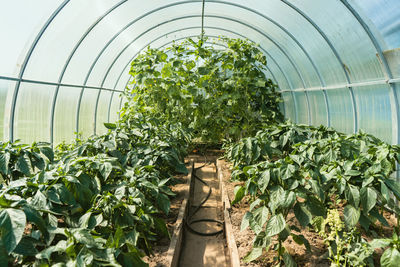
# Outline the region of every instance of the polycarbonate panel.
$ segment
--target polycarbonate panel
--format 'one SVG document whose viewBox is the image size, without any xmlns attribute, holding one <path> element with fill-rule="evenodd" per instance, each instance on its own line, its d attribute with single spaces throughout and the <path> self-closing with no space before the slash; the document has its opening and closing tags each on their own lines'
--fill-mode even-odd
<svg viewBox="0 0 400 267">
<path fill-rule="evenodd" d="M 6 105 L 10 102 L 6 100 L 9 99 L 9 93 L 11 89 L 15 87 L 16 82 L 12 81 L 4 80 L 0 79 L 0 140 L 4 140 L 5 142 L 8 138 L 9 132 L 9 115 L 8 111 L 10 110 L 10 105 Z"/>
<path fill-rule="evenodd" d="M 110 98 L 113 92 L 109 91 L 103 91 L 105 90 L 101 91 L 101 92 L 98 104 L 97 113 L 97 117 L 96 134 L 102 134 L 106 132 L 107 132 L 107 128 L 104 125 L 104 123 L 108 122 L 108 111 L 110 102 Z"/>
<path fill-rule="evenodd" d="M 314 87 L 306 93 L 300 90 L 294 91 L 295 103 L 291 92 L 283 92 L 285 116 L 301 123 L 327 124 L 327 108 L 323 92 L 316 89 L 327 86 L 331 125 L 344 132 L 353 132 L 354 123 L 353 104 L 348 88 L 342 88 L 348 83 L 360 83 L 353 86 L 358 127 L 389 141 L 398 140 L 397 125 L 392 123 L 395 99 L 390 85 L 372 85 L 360 87 L 366 82 L 386 79 L 374 45 L 363 27 L 342 1 L 286 0 L 222 1 L 205 1 L 205 34 L 212 36 L 225 35 L 231 37 L 243 36 L 258 43 L 267 56 L 269 76 L 274 76 L 281 90 Z M 58 82 L 83 85 L 88 78 L 87 85 L 108 87 L 123 90 L 129 78 L 129 64 L 133 56 L 148 45 L 159 47 L 178 39 L 200 34 L 202 1 L 162 0 L 145 1 L 133 0 L 83 0 L 34 0 L 5 1 L 0 10 L 0 32 L 4 38 L 0 44 L 0 76 L 17 77 L 28 50 L 36 44 L 23 78 L 51 82 Z M 399 0 L 346 0 L 353 6 L 377 40 L 394 78 L 399 78 L 399 63 L 400 29 L 399 25 L 400 5 Z M 49 140 L 51 108 L 55 86 L 26 83 L 22 83 L 16 100 L 15 137 L 27 142 L 35 140 Z M 60 87 L 55 109 L 54 126 L 54 142 L 73 138 L 76 127 L 76 111 L 82 88 Z M 115 120 L 122 101 L 117 93 L 102 91 L 100 95 L 97 118 L 97 132 L 103 132 L 103 121 Z M 94 111 L 98 90 L 84 89 L 81 103 L 79 130 L 89 137 L 94 131 Z M 0 139 L 8 138 L 10 110 L 15 82 L 0 80 L 0 133 Z M 46 29 L 44 24 L 62 3 L 66 4 Z M 90 27 L 107 12 L 111 12 L 89 32 Z M 44 28 L 43 36 L 37 35 Z M 399 95 L 399 84 L 395 92 Z M 111 11 L 118 4 L 122 5 Z M 32 43 L 37 38 L 38 44 Z"/>
<path fill-rule="evenodd" d="M 167 46 L 171 44 L 173 40 L 178 40 L 184 38 L 188 36 L 198 35 L 200 28 L 199 26 L 195 26 L 195 28 L 191 27 L 187 29 L 182 28 L 182 30 L 174 30 L 172 34 L 166 34 L 156 38 L 148 41 L 144 46 L 133 53 L 133 55 L 127 55 L 129 60 L 126 60 L 125 68 L 121 72 L 119 75 L 120 79 L 117 79 L 117 86 L 114 87 L 117 89 L 121 89 L 125 88 L 127 82 L 129 77 L 130 61 L 138 54 L 149 45 L 155 48 Z M 279 88 L 290 88 L 285 77 L 282 72 L 276 64 L 276 62 L 267 54 L 267 60 L 268 74 L 271 71 L 278 82 Z M 230 31 L 222 30 L 218 28 L 212 27 L 206 27 L 207 36 L 218 36 L 222 35 L 231 37 L 236 38 L 244 37 L 244 36 L 236 34 Z M 264 52 L 267 51 L 262 47 L 259 48 Z M 214 38 L 210 38 L 209 41 L 212 42 Z M 266 77 L 273 78 L 271 74 Z"/>
<path fill-rule="evenodd" d="M 294 40 L 277 25 L 270 21 L 267 16 L 262 16 L 257 13 L 260 9 L 248 10 L 244 7 L 241 7 L 218 3 L 207 3 L 207 15 L 211 14 L 212 15 L 225 16 L 228 18 L 241 18 L 241 21 L 260 31 L 264 32 L 265 36 L 261 39 L 270 39 L 270 43 L 268 48 L 272 48 L 277 45 L 281 48 L 284 53 L 291 59 L 304 81 L 306 87 L 311 87 L 321 85 L 310 61 L 307 57 L 302 48 Z M 212 22 L 207 19 L 207 25 Z M 225 15 L 229 13 L 229 16 Z"/>
<path fill-rule="evenodd" d="M 238 31 L 245 35 L 250 39 L 255 40 L 260 40 L 260 46 L 264 48 L 275 60 L 280 66 L 283 70 L 290 81 L 289 81 L 293 88 L 303 88 L 302 78 L 298 74 L 299 69 L 295 70 L 297 66 L 292 64 L 290 60 L 292 58 L 285 55 L 283 51 L 260 33 L 242 24 L 224 19 L 208 18 L 205 23 L 208 25 L 222 25 L 227 28 Z M 289 89 L 287 88 L 281 88 L 284 89 Z"/>
<path fill-rule="evenodd" d="M 376 55 L 376 51 L 367 34 L 360 24 L 350 11 L 339 1 L 325 1 L 303 0 L 291 0 L 290 2 L 303 11 L 314 20 L 317 25 L 324 31 L 343 60 L 343 63 L 350 77 L 350 81 L 355 82 L 379 80 L 384 78 L 382 68 Z"/>
<path fill-rule="evenodd" d="M 110 71 L 109 71 L 105 81 L 104 86 L 110 88 L 114 88 L 116 79 L 118 84 L 120 82 L 118 77 L 121 77 L 121 70 L 125 69 L 125 72 L 128 73 L 131 60 L 143 49 L 146 48 L 149 43 L 148 39 L 155 35 L 157 39 L 160 36 L 166 35 L 171 28 L 181 27 L 182 23 L 181 19 L 184 21 L 183 25 L 187 25 L 189 29 L 177 32 L 176 32 L 165 39 L 176 40 L 180 40 L 188 36 L 193 37 L 198 37 L 200 33 L 200 29 L 198 26 L 199 18 L 197 14 L 196 17 L 187 19 L 175 18 L 176 20 L 172 21 L 168 21 L 168 23 L 155 27 L 149 27 L 151 30 L 144 34 L 139 34 L 137 37 L 133 38 L 131 44 L 123 48 L 123 54 L 119 53 L 114 63 L 109 67 Z M 229 37 L 237 38 L 241 36 L 232 32 L 217 30 L 219 31 L 213 30 L 213 33 L 207 32 L 208 35 L 217 37 L 222 34 L 223 34 Z M 152 47 L 157 47 L 156 43 L 151 43 Z M 161 45 L 165 45 L 169 43 L 167 40 Z M 141 46 L 137 46 L 139 42 Z M 119 88 L 117 85 L 115 88 Z"/>
<path fill-rule="evenodd" d="M 308 107 L 307 103 L 306 96 L 305 92 L 300 92 L 294 92 L 295 100 L 297 105 L 297 109 L 298 123 L 305 124 L 309 124 L 308 111 Z"/>
<path fill-rule="evenodd" d="M 33 52 L 26 69 L 24 77 L 26 78 L 47 81 L 57 82 L 61 71 L 74 46 L 85 32 L 96 19 L 113 5 L 119 1 L 115 0 L 104 1 L 92 0 L 87 0 L 85 1 L 70 1 L 54 19 L 45 32 Z M 74 65 L 82 72 L 87 71 L 87 69 Z"/>
<path fill-rule="evenodd" d="M 400 24 L 399 20 L 400 16 L 400 1 L 396 0 L 371 0 L 367 1 L 363 0 L 352 0 L 353 6 L 358 12 L 362 11 L 373 23 L 383 37 L 388 47 L 387 48 L 391 49 L 400 47 Z"/>
<path fill-rule="evenodd" d="M 284 102 L 284 110 L 285 118 L 289 119 L 293 122 L 296 123 L 296 114 L 295 105 L 293 100 L 292 93 L 288 92 L 282 92 L 282 98 Z"/>
<path fill-rule="evenodd" d="M 172 29 L 181 28 L 182 22 L 181 20 L 174 21 L 157 27 L 145 34 L 140 38 L 138 39 L 127 48 L 125 52 L 120 55 L 106 78 L 105 86 L 118 89 L 124 88 L 129 74 L 130 64 L 133 58 L 138 55 L 141 51 L 146 50 L 149 45 L 155 48 L 166 44 L 170 44 L 174 40 L 179 40 L 188 36 L 198 36 L 200 33 L 200 28 L 198 28 L 198 18 L 192 18 L 188 19 L 185 19 L 185 28 L 188 27 L 189 29 L 180 31 L 173 34 L 166 34 Z M 230 33 L 226 33 L 231 37 L 238 37 L 238 36 Z M 216 36 L 220 35 L 215 30 L 214 32 Z M 136 39 L 136 37 L 132 37 L 132 41 Z M 157 41 L 150 42 L 155 39 Z M 136 45 L 140 42 L 140 46 Z"/>
<path fill-rule="evenodd" d="M 121 97 L 122 97 L 120 93 L 115 92 L 113 95 L 111 103 L 110 111 L 109 116 L 109 122 L 114 122 L 118 120 L 119 119 L 119 115 L 118 113 L 120 110 Z"/>
<path fill-rule="evenodd" d="M 2 37 L 0 44 L 0 76 L 6 76 L 17 77 L 21 66 L 25 58 L 25 54 L 29 49 L 32 42 L 50 15 L 62 2 L 61 0 L 37 0 L 33 1 L 29 0 L 19 0 L 17 1 L 4 1 L 1 3 L 0 14 L 0 33 Z"/>
<path fill-rule="evenodd" d="M 60 87 L 56 104 L 54 122 L 54 143 L 57 144 L 63 141 L 70 142 L 76 137 L 75 133 L 76 119 L 77 105 L 80 93 L 80 88 L 68 87 Z"/>
<path fill-rule="evenodd" d="M 277 22 L 291 34 L 304 48 L 320 72 L 323 81 L 328 85 L 345 83 L 345 77 L 341 66 L 333 52 L 323 38 L 313 26 L 304 18 L 298 13 L 283 2 L 276 0 L 266 1 L 262 0 L 246 2 L 245 6 L 262 13 Z M 244 5 L 243 1 L 235 0 L 234 3 Z M 270 32 L 270 27 L 264 27 L 266 32 Z M 301 70 L 304 71 L 310 72 L 314 69 Z M 316 84 L 320 82 L 319 79 L 313 82 Z M 283 65 L 281 66 L 284 68 L 287 66 Z"/>
<path fill-rule="evenodd" d="M 121 66 L 118 65 L 126 66 L 127 62 L 126 58 L 130 59 L 134 55 L 147 44 L 149 39 L 164 35 L 169 31 L 181 25 L 189 26 L 194 25 L 199 26 L 199 18 L 187 18 L 183 19 L 178 17 L 176 21 L 168 21 L 168 23 L 153 28 L 151 24 L 141 33 L 136 34 L 135 38 L 139 36 L 148 29 L 153 29 L 149 31 L 139 39 L 134 42 L 121 56 L 117 58 L 115 65 L 117 69 L 114 74 L 114 67 L 108 75 L 109 77 L 119 77 L 121 70 Z M 265 40 L 265 37 L 255 30 L 250 28 L 247 26 L 234 21 L 232 21 L 224 17 L 220 18 L 210 17 L 206 17 L 206 27 L 212 27 L 220 26 L 221 25 L 229 31 L 234 31 L 247 37 L 252 40 Z M 291 63 L 288 59 L 278 47 L 269 41 L 267 40 L 268 47 L 262 43 L 260 45 L 272 55 L 276 52 L 275 58 L 280 58 L 280 64 L 287 67 L 289 73 L 286 75 L 293 79 L 294 86 L 298 87 L 302 87 L 302 83 L 296 71 Z M 106 74 L 108 70 L 100 71 L 97 69 L 104 66 L 104 64 L 98 64 L 100 66 L 93 71 L 93 77 Z M 105 85 L 107 87 L 113 86 L 114 78 L 107 78 Z M 110 51 L 105 51 L 105 57 L 100 59 L 101 62 L 105 62 Z M 120 53 L 111 53 L 110 56 L 115 58 Z M 89 84 L 96 86 L 90 78 Z M 116 48 L 116 52 L 126 47 Z M 220 31 L 226 35 L 228 35 L 224 31 Z M 206 29 L 207 35 L 209 30 Z M 290 73 L 294 74 L 290 77 Z M 200 32 L 195 32 L 196 35 Z M 141 45 L 136 44 L 141 42 Z M 252 32 L 254 36 L 250 35 Z M 186 14 L 185 14 L 187 16 L 191 16 Z"/>
<path fill-rule="evenodd" d="M 353 133 L 354 116 L 353 112 L 351 99 L 350 96 L 349 89 L 345 88 L 340 88 L 336 89 L 327 90 L 328 99 L 330 111 L 331 126 L 342 132 L 347 133 Z"/>
<path fill-rule="evenodd" d="M 15 140 L 20 139 L 25 143 L 31 143 L 35 141 L 43 141 L 50 142 L 50 114 L 52 99 L 52 95 L 55 89 L 55 86 L 46 85 L 29 83 L 21 83 L 18 98 L 16 104 L 16 109 L 14 127 Z"/>
<path fill-rule="evenodd" d="M 100 21 L 96 25 L 86 36 L 74 54 L 66 70 L 63 81 L 67 83 L 75 83 L 77 82 L 83 84 L 85 80 L 89 70 L 96 61 L 96 59 L 106 45 L 113 37 L 119 29 L 124 27 L 126 23 L 122 23 L 122 18 L 128 19 L 125 14 L 129 10 L 130 6 L 127 6 L 129 2 L 135 2 L 133 1 L 125 2 L 120 5 L 118 4 L 124 1 L 119 1 L 116 5 L 112 7 L 99 17 Z M 102 77 L 97 77 L 99 81 Z M 106 12 L 108 14 L 104 16 Z M 82 68 L 85 71 L 81 71 Z"/>
<path fill-rule="evenodd" d="M 86 89 L 83 94 L 80 108 L 79 119 L 79 133 L 81 133 L 83 137 L 88 137 L 94 134 L 94 117 L 95 105 L 98 93 L 98 90 L 96 90 Z"/>
<path fill-rule="evenodd" d="M 153 36 L 159 36 L 158 33 L 162 22 L 168 21 L 174 19 L 179 19 L 183 16 L 198 16 L 201 11 L 201 3 L 197 2 L 171 6 L 163 8 L 157 7 L 156 3 L 160 6 L 169 6 L 163 0 L 164 5 L 160 5 L 161 1 L 157 1 L 148 5 L 142 5 L 143 1 L 138 5 L 137 1 L 128 2 L 128 3 L 124 5 L 125 10 L 125 14 L 121 15 L 125 23 L 121 28 L 119 22 L 115 28 L 116 34 L 126 26 L 130 26 L 116 37 L 114 41 L 109 45 L 98 61 L 89 79 L 88 84 L 98 86 L 101 84 L 101 79 L 99 82 L 99 77 L 103 77 L 106 75 L 109 68 L 113 62 L 127 45 L 133 40 L 151 28 L 155 28 L 147 33 L 145 38 L 141 38 L 141 40 L 134 43 L 127 52 L 131 57 L 133 54 L 132 50 L 139 49 Z M 149 13 L 148 15 L 138 20 L 136 20 L 139 16 Z M 115 83 L 115 77 L 111 80 L 110 84 Z M 200 21 L 198 17 L 195 24 L 198 25 Z M 129 5 L 133 9 L 127 9 Z M 138 9 L 138 8 L 142 9 L 141 13 Z M 114 14 L 116 16 L 120 10 Z M 135 10 L 134 14 L 131 10 Z"/>
<path fill-rule="evenodd" d="M 310 108 L 311 124 L 316 126 L 323 125 L 327 126 L 328 125 L 327 118 L 327 110 L 326 103 L 324 95 L 322 91 L 309 91 L 308 94 L 310 104 Z"/>
<path fill-rule="evenodd" d="M 370 86 L 356 87 L 353 89 L 357 106 L 358 119 L 358 124 L 359 128 L 380 138 L 390 143 L 392 140 L 392 131 L 388 130 L 392 128 L 392 119 L 390 97 L 390 88 L 386 85 L 374 86 Z"/>
</svg>

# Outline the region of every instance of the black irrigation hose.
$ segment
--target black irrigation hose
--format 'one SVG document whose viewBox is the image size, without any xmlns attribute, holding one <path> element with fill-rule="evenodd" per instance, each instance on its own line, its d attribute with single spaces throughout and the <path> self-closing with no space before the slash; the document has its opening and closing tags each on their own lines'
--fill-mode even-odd
<svg viewBox="0 0 400 267">
<path fill-rule="evenodd" d="M 186 221 L 186 225 L 189 230 L 193 233 L 203 236 L 211 236 L 219 234 L 223 232 L 223 229 L 217 231 L 206 233 L 195 230 L 192 226 L 194 224 L 204 222 L 213 222 L 218 224 L 222 226 L 223 222 L 214 219 L 210 219 L 206 218 L 202 219 L 192 220 L 193 217 L 209 198 L 212 192 L 212 190 L 210 186 L 206 182 L 196 175 L 196 171 L 202 168 L 208 164 L 206 163 L 205 162 L 202 166 L 198 167 L 193 170 L 192 176 L 199 181 L 209 188 L 207 195 L 196 208 L 191 215 L 189 215 L 187 220 Z M 204 156 L 206 160 L 206 156 L 204 155 Z"/>
</svg>

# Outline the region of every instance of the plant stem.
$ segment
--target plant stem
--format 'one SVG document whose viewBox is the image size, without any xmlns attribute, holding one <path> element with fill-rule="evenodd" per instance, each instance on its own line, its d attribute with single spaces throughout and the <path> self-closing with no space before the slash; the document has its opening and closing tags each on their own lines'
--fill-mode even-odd
<svg viewBox="0 0 400 267">
<path fill-rule="evenodd" d="M 281 253 L 282 255 L 281 250 L 282 246 L 282 242 L 283 241 L 279 240 L 278 255 L 279 264 L 281 261 L 281 255 L 282 257 Z"/>
</svg>

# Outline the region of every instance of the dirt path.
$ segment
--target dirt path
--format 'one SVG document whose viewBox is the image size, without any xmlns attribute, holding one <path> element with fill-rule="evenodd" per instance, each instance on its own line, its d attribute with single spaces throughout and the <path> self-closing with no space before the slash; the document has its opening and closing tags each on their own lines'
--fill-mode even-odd
<svg viewBox="0 0 400 267">
<path fill-rule="evenodd" d="M 217 267 L 222 266 L 229 266 L 229 258 L 226 251 L 226 241 L 223 232 L 219 234 L 211 236 L 204 236 L 192 233 L 186 226 L 184 230 L 183 241 L 179 262 L 179 266 L 185 267 L 188 266 L 192 267 L 203 266 Z M 219 182 L 216 174 L 215 157 L 207 159 L 209 162 L 202 168 L 196 170 L 196 175 L 209 184 L 212 189 L 212 193 L 209 198 L 193 217 L 192 220 L 203 219 L 213 219 L 223 221 L 223 209 Z M 192 193 L 190 200 L 189 214 L 192 214 L 195 209 L 207 195 L 209 188 L 196 179 L 194 179 Z M 205 233 L 215 232 L 221 229 L 221 226 L 213 222 L 200 222 L 192 225 L 195 230 Z M 202 166 L 205 162 L 201 157 L 196 159 L 195 168 Z"/>
</svg>

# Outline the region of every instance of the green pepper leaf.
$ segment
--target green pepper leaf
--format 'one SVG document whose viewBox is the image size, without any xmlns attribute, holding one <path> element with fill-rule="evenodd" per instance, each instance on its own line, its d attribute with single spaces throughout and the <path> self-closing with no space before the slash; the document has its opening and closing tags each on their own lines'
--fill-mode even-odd
<svg viewBox="0 0 400 267">
<path fill-rule="evenodd" d="M 359 221 L 360 215 L 360 210 L 349 204 L 344 208 L 344 217 L 346 225 L 350 228 L 354 227 L 357 223 Z"/>
<path fill-rule="evenodd" d="M 363 187 L 360 192 L 361 196 L 361 202 L 363 207 L 363 211 L 366 215 L 376 204 L 377 199 L 377 195 L 376 193 L 372 188 L 368 187 Z"/>
<path fill-rule="evenodd" d="M 381 266 L 384 267 L 398 267 L 400 262 L 400 253 L 396 248 L 392 247 L 389 247 L 382 255 L 380 261 Z"/>
<path fill-rule="evenodd" d="M 4 246 L 8 253 L 12 252 L 16 247 L 20 241 L 23 235 L 26 223 L 26 216 L 24 212 L 20 210 L 11 208 L 7 208 L 0 211 L 0 226 L 1 240 Z"/>
<path fill-rule="evenodd" d="M 266 230 L 265 230 L 267 237 L 270 237 L 278 234 L 285 229 L 285 227 L 286 223 L 282 214 L 276 214 L 278 215 L 273 215 L 268 221 L 266 226 Z"/>
</svg>

